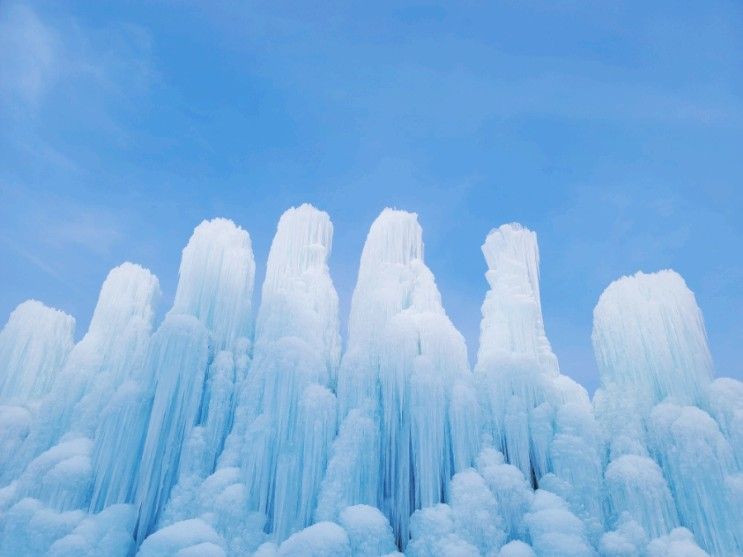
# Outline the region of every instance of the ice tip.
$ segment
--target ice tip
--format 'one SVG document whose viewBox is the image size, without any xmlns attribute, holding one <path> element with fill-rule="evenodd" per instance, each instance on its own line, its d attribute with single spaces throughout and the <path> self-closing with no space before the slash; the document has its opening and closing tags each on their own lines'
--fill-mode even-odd
<svg viewBox="0 0 743 557">
<path fill-rule="evenodd" d="M 624 275 L 612 281 L 604 290 L 599 298 L 599 303 L 604 299 L 613 295 L 613 293 L 621 291 L 628 288 L 635 288 L 641 290 L 645 290 L 657 288 L 678 287 L 689 289 L 683 277 L 673 269 L 668 268 L 652 272 L 646 272 L 639 270 L 632 274 L 628 275 Z"/>
<path fill-rule="evenodd" d="M 20 303 L 12 310 L 8 322 L 14 318 L 19 318 L 24 315 L 34 316 L 47 315 L 62 319 L 72 323 L 74 325 L 75 319 L 73 316 L 60 309 L 49 306 L 42 302 L 34 298 L 30 298 Z"/>
<path fill-rule="evenodd" d="M 191 236 L 183 249 L 184 254 L 193 249 L 197 249 L 196 246 L 240 246 L 246 248 L 252 252 L 252 244 L 250 236 L 247 230 L 238 225 L 233 221 L 224 217 L 214 217 L 216 218 L 202 220 L 193 230 Z"/>
<path fill-rule="evenodd" d="M 157 276 L 147 268 L 139 264 L 128 261 L 124 261 L 124 262 L 114 267 L 108 272 L 106 280 L 119 276 L 139 277 L 145 280 L 159 282 Z"/>
<path fill-rule="evenodd" d="M 250 239 L 249 233 L 230 219 L 223 217 L 214 217 L 214 218 L 202 220 L 194 229 L 190 239 L 189 243 L 196 238 L 218 236 L 232 236 L 234 235 L 247 236 L 248 240 Z"/>
<path fill-rule="evenodd" d="M 376 234 L 393 234 L 400 237 L 413 238 L 417 241 L 422 241 L 422 230 L 418 220 L 418 214 L 416 213 L 389 207 L 385 207 L 370 226 L 369 238 Z"/>
<path fill-rule="evenodd" d="M 370 258 L 381 262 L 407 264 L 414 260 L 423 260 L 423 251 L 422 230 L 416 213 L 387 207 L 378 216 L 370 227 L 362 256 L 362 261 Z"/>
<path fill-rule="evenodd" d="M 511 222 L 499 226 L 490 230 L 481 248 L 489 269 L 495 269 L 502 263 L 503 259 L 520 259 L 526 261 L 535 268 L 534 272 L 538 273 L 538 267 L 539 257 L 536 232 L 517 222 Z"/>
<path fill-rule="evenodd" d="M 536 234 L 534 231 L 518 222 L 512 222 L 510 223 L 506 223 L 491 229 L 486 236 L 485 243 L 486 244 L 490 242 L 522 235 L 532 236 L 536 239 Z"/>
<path fill-rule="evenodd" d="M 682 275 L 672 269 L 668 268 L 652 272 L 638 271 L 630 275 L 624 275 L 611 282 L 603 291 L 599 297 L 593 311 L 594 321 L 607 309 L 614 306 L 621 301 L 625 303 L 633 299 L 646 301 L 651 299 L 662 300 L 668 300 L 679 297 L 696 302 L 693 291 L 689 288 Z"/>
<path fill-rule="evenodd" d="M 327 212 L 322 210 L 307 202 L 306 202 L 296 206 L 291 206 L 283 212 L 279 220 L 279 225 L 286 222 L 288 220 L 298 219 L 317 220 L 331 222 L 330 216 Z"/>
<path fill-rule="evenodd" d="M 300 213 L 311 213 L 324 212 L 316 207 L 312 204 L 308 202 L 304 202 L 297 206 L 292 206 L 285 211 L 284 214 L 289 213 L 295 212 Z"/>
<path fill-rule="evenodd" d="M 418 222 L 418 213 L 408 211 L 394 207 L 385 207 L 380 213 L 375 221 L 401 221 L 406 222 L 413 221 Z"/>
</svg>

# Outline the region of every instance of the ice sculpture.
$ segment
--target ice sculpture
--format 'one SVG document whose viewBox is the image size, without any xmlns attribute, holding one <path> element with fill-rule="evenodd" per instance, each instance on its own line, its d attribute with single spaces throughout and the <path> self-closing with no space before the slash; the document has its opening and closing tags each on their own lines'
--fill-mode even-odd
<svg viewBox="0 0 743 557">
<path fill-rule="evenodd" d="M 95 443 L 93 438 L 100 415 L 119 385 L 142 361 L 146 352 L 154 311 L 154 304 L 159 294 L 158 280 L 148 271 L 130 263 L 125 263 L 110 272 L 103 284 L 88 332 L 74 347 L 55 374 L 53 385 L 47 394 L 29 407 L 28 426 L 22 441 L 5 472 L 11 472 L 10 482 L 3 487 L 0 508 L 0 555 L 13 554 L 26 542 L 35 544 L 35 550 L 25 552 L 30 555 L 45 555 L 53 543 L 58 548 L 57 542 L 83 525 L 95 474 L 92 459 Z M 49 524 L 48 537 L 40 536 L 32 541 L 34 524 L 43 520 Z M 87 523 L 89 529 L 119 513 L 111 512 Z M 127 544 L 121 548 L 123 555 L 130 550 Z M 125 530 L 127 539 L 131 540 L 131 530 Z"/>
<path fill-rule="evenodd" d="M 201 222 L 184 248 L 174 303 L 152 335 L 159 280 L 137 264 L 125 263 L 111 270 L 103 284 L 88 332 L 74 344 L 74 318 L 33 300 L 19 304 L 0 333 L 0 557 L 33 556 L 64 557 L 189 557 L 394 556 L 574 557 L 578 556 L 723 557 L 743 552 L 743 382 L 714 376 L 700 309 L 683 279 L 671 270 L 622 278 L 608 286 L 595 307 L 592 339 L 602 382 L 594 397 L 560 371 L 544 329 L 539 288 L 539 257 L 535 233 L 515 223 L 491 230 L 482 247 L 488 269 L 477 362 L 471 373 L 463 339 L 446 315 L 433 275 L 424 262 L 422 231 L 415 214 L 386 208 L 372 224 L 364 247 L 352 300 L 347 347 L 341 351 L 337 297 L 328 265 L 334 231 L 329 215 L 307 204 L 283 213 L 270 249 L 256 322 L 251 312 L 255 267 L 249 233 L 224 218 Z"/>
<path fill-rule="evenodd" d="M 332 225 L 327 214 L 307 205 L 289 210 L 282 215 L 269 254 L 257 323 L 253 361 L 246 389 L 250 394 L 243 401 L 236 426 L 244 436 L 241 453 L 237 458 L 245 476 L 249 508 L 267 514 L 269 530 L 280 540 L 310 524 L 319 488 L 336 428 L 336 398 L 329 388 L 334 380 L 340 354 L 340 340 L 338 318 L 338 300 L 327 265 L 332 243 Z"/>
<path fill-rule="evenodd" d="M 475 371 L 484 410 L 486 432 L 511 464 L 519 468 L 534 487 L 547 485 L 570 501 L 572 510 L 590 522 L 591 533 L 596 536 L 602 529 L 602 510 L 599 503 L 601 484 L 601 441 L 586 391 L 566 376 L 559 374 L 557 359 L 552 351 L 544 330 L 539 289 L 539 257 L 535 233 L 517 224 L 507 224 L 491 231 L 482 247 L 488 266 L 486 277 L 490 288 L 483 304 L 480 343 Z"/>
<path fill-rule="evenodd" d="M 670 535 L 679 524 L 688 528 L 702 547 L 716 555 L 737 554 L 743 547 L 743 529 L 738 518 L 740 468 L 736 464 L 730 441 L 736 440 L 723 435 L 718 424 L 708 413 L 715 390 L 712 383 L 712 365 L 701 315 L 694 296 L 679 275 L 670 270 L 652 274 L 639 273 L 613 282 L 602 295 L 594 312 L 593 341 L 603 385 L 595 397 L 597 414 L 611 443 L 611 461 L 606 470 L 612 520 L 617 520 L 622 511 L 644 527 L 650 536 Z M 737 382 L 730 380 L 730 399 L 721 406 L 737 406 L 741 401 L 735 397 Z"/>
<path fill-rule="evenodd" d="M 444 500 L 446 483 L 453 473 L 471 464 L 477 447 L 477 425 L 474 400 L 464 341 L 446 316 L 432 274 L 423 261 L 422 233 L 415 214 L 386 209 L 372 224 L 362 253 L 357 284 L 352 299 L 348 347 L 339 371 L 338 390 L 340 416 L 344 419 L 320 498 L 318 517 L 334 519 L 345 506 L 361 503 L 378 506 L 389 517 L 398 540 L 404 545 L 408 537 L 408 518 L 415 509 L 433 505 Z"/>
<path fill-rule="evenodd" d="M 215 432 L 212 423 L 229 425 L 233 409 L 232 396 L 224 396 L 224 390 L 234 391 L 233 355 L 229 350 L 240 351 L 250 330 L 249 318 L 255 269 L 250 238 L 246 232 L 225 219 L 213 219 L 197 226 L 183 253 L 179 274 L 180 278 L 173 307 L 151 342 L 146 375 L 151 382 L 151 401 L 146 409 L 148 421 L 138 469 L 134 500 L 139 511 L 136 533 L 138 544 L 154 530 L 170 496 L 171 490 L 181 478 L 188 482 L 187 474 L 195 470 L 197 475 L 212 472 L 217 450 L 227 435 L 227 427 Z M 201 444 L 194 441 L 211 430 L 212 435 Z M 206 462 L 204 469 L 194 465 L 193 460 Z M 214 361 L 214 350 L 219 350 L 220 361 Z"/>
</svg>

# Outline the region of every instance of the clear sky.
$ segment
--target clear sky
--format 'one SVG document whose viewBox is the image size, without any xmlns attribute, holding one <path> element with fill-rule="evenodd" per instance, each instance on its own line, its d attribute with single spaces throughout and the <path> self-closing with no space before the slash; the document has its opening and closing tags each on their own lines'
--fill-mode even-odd
<svg viewBox="0 0 743 557">
<path fill-rule="evenodd" d="M 486 290 L 480 245 L 491 227 L 516 220 L 537 231 L 540 243 L 543 309 L 547 331 L 564 371 L 593 390 L 598 382 L 590 341 L 592 310 L 603 288 L 620 275 L 672 267 L 684 276 L 703 309 L 718 374 L 742 378 L 743 304 L 743 4 L 739 2 L 379 2 L 20 2 L 0 0 L 0 322 L 20 301 L 32 297 L 74 314 L 80 336 L 87 326 L 101 282 L 110 268 L 125 260 L 141 263 L 160 277 L 163 311 L 172 303 L 181 248 L 201 219 L 225 215 L 248 230 L 253 239 L 260 282 L 276 220 L 287 207 L 308 201 L 330 213 L 336 227 L 331 267 L 345 320 L 366 230 L 382 207 L 391 206 L 417 212 L 424 230 L 427 262 L 435 274 L 449 315 L 465 336 L 472 357 L 477 347 L 481 302 Z"/>
</svg>

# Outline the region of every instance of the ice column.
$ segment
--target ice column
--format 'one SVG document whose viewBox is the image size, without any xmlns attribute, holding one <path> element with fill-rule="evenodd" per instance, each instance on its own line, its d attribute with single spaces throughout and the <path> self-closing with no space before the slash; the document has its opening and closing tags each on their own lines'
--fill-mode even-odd
<svg viewBox="0 0 743 557">
<path fill-rule="evenodd" d="M 115 334 L 121 344 L 115 343 L 110 364 L 94 376 L 80 402 L 76 405 L 73 417 L 73 428 L 94 439 L 91 458 L 94 475 L 90 509 L 96 512 L 113 503 L 132 502 L 135 464 L 139 459 L 146 418 L 142 397 L 144 370 L 150 338 L 155 303 L 159 295 L 158 279 L 147 270 L 137 265 L 126 263 L 110 272 L 101 293 L 110 303 L 97 306 L 91 325 L 92 332 L 104 336 L 102 330 L 107 325 L 117 324 Z M 133 413 L 137 415 L 135 420 L 127 419 Z"/>
<path fill-rule="evenodd" d="M 730 435 L 729 409 L 737 404 L 734 387 L 725 398 L 711 382 L 712 366 L 701 314 L 693 294 L 679 275 L 671 270 L 651 274 L 640 273 L 614 281 L 602 294 L 594 311 L 593 342 L 602 382 L 594 403 L 601 422 L 611 441 L 611 462 L 606 472 L 609 502 L 615 511 L 624 511 L 656 536 L 670 532 L 679 522 L 691 530 L 702 547 L 716 555 L 738 554 L 743 549 L 743 531 L 736 517 L 736 497 L 740 497 L 739 475 L 733 450 L 718 424 L 707 411 L 717 416 Z M 674 500 L 673 509 L 668 502 L 669 490 Z"/>
<path fill-rule="evenodd" d="M 362 254 L 357 284 L 352 299 L 348 348 L 341 365 L 338 382 L 339 407 L 345 420 L 335 443 L 318 510 L 318 517 L 333 518 L 343 507 L 357 503 L 376 505 L 388 516 L 399 542 L 407 544 L 409 515 L 416 509 L 436 504 L 446 499 L 445 486 L 453 473 L 470 465 L 477 451 L 477 414 L 464 340 L 445 314 L 433 275 L 423 262 L 422 233 L 415 214 L 385 209 L 371 226 Z"/>
<path fill-rule="evenodd" d="M 326 264 L 332 248 L 332 224 L 327 214 L 307 204 L 288 210 L 282 215 L 269 253 L 260 309 L 257 320 L 253 363 L 247 380 L 245 402 L 238 414 L 241 423 L 236 423 L 236 431 L 244 435 L 243 454 L 239 460 L 246 479 L 250 508 L 265 513 L 268 519 L 267 528 L 278 541 L 310 524 L 329 451 L 336 429 L 336 398 L 328 388 L 334 381 L 340 355 L 340 344 L 337 295 Z"/>
<path fill-rule="evenodd" d="M 551 381 L 558 376 L 558 364 L 544 331 L 539 290 L 539 259 L 535 233 L 517 224 L 507 224 L 490 232 L 482 248 L 488 267 L 486 275 L 490 288 L 483 303 L 480 342 L 475 372 L 485 395 L 484 403 L 489 418 L 485 424 L 510 463 L 520 468 L 526 477 L 537 479 L 548 470 L 548 445 L 552 438 L 551 426 L 543 424 L 544 418 L 551 419 L 552 409 L 547 402 Z"/>
<path fill-rule="evenodd" d="M 532 485 L 554 490 L 570 503 L 572 511 L 588 523 L 590 534 L 597 535 L 602 530 L 600 497 L 601 477 L 600 436 L 586 391 L 568 377 L 559 373 L 557 361 L 544 331 L 539 288 L 539 258 L 536 234 L 518 224 L 506 224 L 490 232 L 482 248 L 488 267 L 486 278 L 490 287 L 483 303 L 480 342 L 475 372 L 485 416 L 485 431 L 510 464 L 519 468 Z"/>
<path fill-rule="evenodd" d="M 210 473 L 232 420 L 235 373 L 235 352 L 244 352 L 250 330 L 250 308 L 254 275 L 254 262 L 250 238 L 247 232 L 225 219 L 203 221 L 195 230 L 183 252 L 174 306 L 151 343 L 145 380 L 154 377 L 154 384 L 145 397 L 152 397 L 134 498 L 140 510 L 137 534 L 138 543 L 154 529 L 182 468 L 204 474 Z M 183 463 L 184 446 L 191 449 Z M 205 441 L 196 448 L 195 436 Z M 136 411 L 131 419 L 140 420 Z M 205 463 L 202 469 L 193 462 Z"/>
<path fill-rule="evenodd" d="M 637 406 L 637 416 L 647 416 L 651 407 L 669 396 L 681 404 L 705 404 L 705 388 L 712 380 L 712 362 L 707 345 L 702 316 L 693 294 L 679 275 L 671 270 L 650 274 L 640 273 L 614 281 L 602 294 L 594 311 L 593 345 L 604 388 L 628 395 Z"/>
<path fill-rule="evenodd" d="M 159 281 L 150 271 L 136 264 L 125 263 L 111 270 L 102 286 L 99 300 L 93 315 L 90 328 L 84 342 L 89 343 L 104 355 L 99 369 L 93 370 L 80 400 L 74 407 L 71 426 L 73 431 L 92 437 L 104 407 L 118 387 L 142 367 L 151 335 L 155 309 L 160 296 Z"/>
<path fill-rule="evenodd" d="M 72 317 L 60 311 L 49 308 L 32 299 L 21 304 L 12 312 L 8 321 L 0 333 L 0 487 L 17 477 L 25 463 L 38 452 L 30 446 L 27 441 L 34 424 L 34 417 L 41 400 L 48 394 L 73 345 L 73 333 L 75 321 Z M 24 444 L 28 457 L 22 458 Z"/>
</svg>

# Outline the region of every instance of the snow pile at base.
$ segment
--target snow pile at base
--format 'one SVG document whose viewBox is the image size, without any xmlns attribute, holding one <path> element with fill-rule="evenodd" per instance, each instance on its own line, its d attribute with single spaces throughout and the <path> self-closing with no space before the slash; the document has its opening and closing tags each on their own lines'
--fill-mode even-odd
<svg viewBox="0 0 743 557">
<path fill-rule="evenodd" d="M 269 253 L 258 312 L 251 312 L 255 267 L 249 233 L 224 218 L 199 223 L 183 251 L 175 300 L 161 323 L 153 323 L 160 292 L 156 276 L 129 262 L 112 269 L 103 283 L 88 332 L 75 344 L 73 318 L 32 299 L 17 306 L 0 332 L 0 557 L 32 556 L 191 557 L 381 556 L 508 557 L 686 557 L 743 555 L 743 382 L 715 377 L 701 313 L 683 278 L 671 271 L 623 277 L 606 288 L 595 309 L 592 338 L 602 384 L 593 397 L 561 371 L 546 334 L 542 314 L 536 233 L 514 223 L 491 230 L 483 244 L 487 284 L 476 364 L 471 371 L 463 338 L 447 316 L 433 275 L 425 263 L 422 230 L 415 214 L 386 208 L 372 224 L 364 246 L 351 305 L 347 346 L 342 350 L 336 293 L 328 264 L 334 233 L 329 215 L 304 204 L 282 214 Z"/>
</svg>

